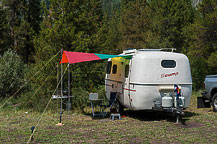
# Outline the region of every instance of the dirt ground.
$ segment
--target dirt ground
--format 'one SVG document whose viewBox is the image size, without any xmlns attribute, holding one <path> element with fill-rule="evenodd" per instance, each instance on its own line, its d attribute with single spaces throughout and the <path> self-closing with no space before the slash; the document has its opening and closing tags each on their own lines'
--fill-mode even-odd
<svg viewBox="0 0 217 144">
<path fill-rule="evenodd" d="M 176 143 L 217 143 L 217 113 L 213 113 L 211 109 L 197 109 L 195 105 L 195 100 L 193 99 L 189 108 L 185 111 L 185 115 L 182 119 L 179 124 L 176 124 L 176 118 L 168 114 L 151 112 L 137 111 L 132 111 L 128 110 L 126 111 L 122 120 L 116 120 L 112 121 L 110 118 L 92 119 L 91 114 L 91 110 L 90 108 L 86 110 L 86 114 L 81 114 L 73 112 L 64 112 L 62 118 L 63 126 L 56 126 L 59 120 L 59 115 L 57 111 L 47 111 L 37 126 L 37 122 L 42 113 L 26 110 L 20 110 L 18 111 L 14 109 L 9 110 L 5 109 L 0 110 L 0 117 L 1 121 L 0 126 L 0 142 L 5 144 L 18 143 L 26 143 L 31 135 L 31 127 L 35 125 L 36 129 L 34 135 L 34 139 L 32 139 L 31 143 L 93 143 L 145 143 L 159 144 Z"/>
</svg>

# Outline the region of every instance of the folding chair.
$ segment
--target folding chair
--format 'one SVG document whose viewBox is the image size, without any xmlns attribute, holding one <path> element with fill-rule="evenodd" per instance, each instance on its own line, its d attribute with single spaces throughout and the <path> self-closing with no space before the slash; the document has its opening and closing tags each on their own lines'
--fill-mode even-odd
<svg viewBox="0 0 217 144">
<path fill-rule="evenodd" d="M 98 99 L 98 93 L 90 93 L 89 95 L 89 99 L 91 104 L 92 112 L 92 116 L 95 117 L 99 117 L 97 116 L 101 117 L 104 117 L 104 112 L 101 106 L 102 104 L 103 99 Z M 97 107 L 98 105 L 99 110 L 96 112 Z"/>
<path fill-rule="evenodd" d="M 117 98 L 117 92 L 112 92 L 110 93 L 110 97 L 109 104 L 107 105 L 105 105 L 105 111 L 106 109 L 108 110 L 104 113 L 104 117 L 108 114 L 109 110 L 111 110 L 114 105 Z"/>
</svg>

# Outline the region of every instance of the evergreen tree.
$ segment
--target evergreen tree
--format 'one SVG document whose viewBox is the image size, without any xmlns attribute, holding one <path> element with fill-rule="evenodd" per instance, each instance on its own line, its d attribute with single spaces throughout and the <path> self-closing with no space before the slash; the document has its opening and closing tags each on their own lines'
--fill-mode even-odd
<svg viewBox="0 0 217 144">
<path fill-rule="evenodd" d="M 103 26 L 102 24 L 101 30 L 99 34 L 102 40 L 101 41 L 101 46 L 103 49 L 103 53 L 110 54 L 118 54 L 122 52 L 118 47 L 118 44 L 121 39 L 120 20 L 121 22 L 120 14 L 119 10 L 114 10 L 112 16 L 108 16 L 107 14 L 104 15 Z"/>
<path fill-rule="evenodd" d="M 114 13 L 113 12 L 117 10 L 120 10 L 121 2 L 121 0 L 102 0 L 103 6 L 103 10 L 108 16 L 112 16 Z"/>
<path fill-rule="evenodd" d="M 217 72 L 216 67 L 217 67 L 216 63 L 217 57 L 217 21 L 217 2 L 214 0 L 203 0 L 201 4 L 199 4 L 197 9 L 198 13 L 194 23 L 187 28 L 186 29 L 185 33 L 187 38 L 186 39 L 186 47 L 189 47 L 187 53 L 190 59 L 194 84 L 194 89 L 198 89 L 202 87 L 202 84 L 206 75 L 209 74 L 216 74 Z"/>
<path fill-rule="evenodd" d="M 1 29 L 3 33 L 2 34 L 3 38 L 1 43 L 6 43 L 7 45 L 8 46 L 4 46 L 4 49 L 12 48 L 17 45 L 16 34 L 15 35 L 16 27 L 20 25 L 20 21 L 19 17 L 21 16 L 21 11 L 18 9 L 20 8 L 22 4 L 21 0 L 2 0 L 1 3 L 1 22 Z M 5 38 L 7 39 L 4 39 Z"/>
<path fill-rule="evenodd" d="M 149 6 L 151 10 L 149 14 L 150 14 L 151 19 L 151 23 L 146 36 L 147 37 L 148 45 L 151 48 L 176 48 L 178 52 L 181 52 L 183 47 L 184 41 L 183 29 L 187 26 L 193 22 L 194 14 L 193 8 L 191 4 L 191 0 L 184 0 L 180 1 L 170 0 L 156 0 L 154 1 L 150 1 Z"/>
<path fill-rule="evenodd" d="M 149 11 L 148 12 L 146 0 L 139 1 L 141 0 L 137 0 L 135 1 L 130 1 L 128 2 L 124 1 L 122 2 L 121 19 L 121 23 L 120 27 L 121 31 L 121 39 L 119 43 L 118 47 L 122 52 L 124 49 L 133 48 L 137 49 L 146 48 L 146 43 L 145 32 L 147 31 L 149 23 L 148 15 Z"/>
<path fill-rule="evenodd" d="M 43 16 L 44 18 L 41 24 L 41 30 L 39 35 L 35 38 L 34 42 L 36 49 L 36 66 L 40 67 L 41 64 L 49 61 L 47 60 L 53 56 L 62 49 L 64 50 L 82 52 L 99 53 L 102 51 L 101 44 L 101 39 L 100 35 L 102 20 L 102 5 L 100 1 L 94 0 L 50 0 L 50 4 L 48 10 L 44 3 Z M 101 64 L 97 64 L 94 62 L 85 62 L 87 63 L 74 64 L 72 68 L 73 77 L 72 83 L 73 87 L 81 87 L 84 89 L 89 91 L 103 82 L 102 72 L 98 72 L 101 68 Z M 56 66 L 55 60 L 41 73 L 41 78 L 35 80 L 35 84 L 39 85 L 44 79 Z M 44 96 L 45 95 L 52 92 L 55 88 L 56 84 L 56 77 L 54 73 L 47 88 L 43 88 L 42 92 Z M 57 64 L 60 60 L 60 52 L 59 55 L 56 59 Z"/>
<path fill-rule="evenodd" d="M 53 54 L 60 50 L 61 48 L 65 50 L 77 51 L 84 52 L 95 52 L 98 47 L 94 41 L 97 39 L 98 30 L 99 30 L 102 18 L 101 3 L 94 1 L 82 1 L 76 0 L 72 1 L 66 0 L 62 1 L 56 0 L 50 0 L 50 6 L 49 10 L 44 10 L 45 12 L 44 19 L 41 25 L 42 30 L 41 30 L 40 34 L 35 41 L 37 48 L 37 57 L 42 60 L 47 57 L 39 55 L 42 53 L 47 53 L 47 50 L 50 50 Z M 49 52 L 46 56 L 50 56 Z"/>
<path fill-rule="evenodd" d="M 39 32 L 40 14 L 40 0 L 30 0 L 26 1 L 20 0 L 3 0 L 2 3 L 1 10 L 4 11 L 5 16 L 2 20 L 6 21 L 5 22 L 4 26 L 1 26 L 6 29 L 5 30 L 9 31 L 4 35 L 6 37 L 4 38 L 9 38 L 8 40 L 4 40 L 4 43 L 7 43 L 7 47 L 12 49 L 16 51 L 21 57 L 25 63 L 34 62 L 33 56 L 34 54 L 33 39 L 34 35 L 38 33 Z M 3 14 L 2 17 L 4 16 Z"/>
<path fill-rule="evenodd" d="M 21 51 L 20 49 L 19 51 L 24 58 L 26 63 L 28 64 L 29 62 L 33 63 L 34 61 L 35 49 L 33 43 L 34 36 L 38 34 L 40 29 L 41 15 L 41 13 L 40 0 L 28 0 L 25 4 L 24 20 L 23 21 L 21 24 L 21 28 L 22 30 L 23 25 L 26 30 L 25 34 L 23 36 L 25 40 L 24 45 L 24 47 L 21 47 Z"/>
<path fill-rule="evenodd" d="M 8 26 L 6 11 L 3 5 L 1 5 L 0 8 L 0 38 L 1 36 L 0 43 L 0 55 L 3 55 L 4 52 L 8 50 L 6 49 L 9 49 L 11 44 L 10 35 L 9 36 L 10 32 L 9 25 Z"/>
</svg>

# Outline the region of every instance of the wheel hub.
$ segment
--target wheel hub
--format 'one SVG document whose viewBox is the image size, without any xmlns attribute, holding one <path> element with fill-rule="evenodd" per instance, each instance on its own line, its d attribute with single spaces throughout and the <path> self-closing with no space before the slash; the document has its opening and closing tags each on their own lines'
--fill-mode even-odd
<svg viewBox="0 0 217 144">
<path fill-rule="evenodd" d="M 214 106 L 217 110 L 217 98 L 215 98 L 214 101 Z"/>
</svg>

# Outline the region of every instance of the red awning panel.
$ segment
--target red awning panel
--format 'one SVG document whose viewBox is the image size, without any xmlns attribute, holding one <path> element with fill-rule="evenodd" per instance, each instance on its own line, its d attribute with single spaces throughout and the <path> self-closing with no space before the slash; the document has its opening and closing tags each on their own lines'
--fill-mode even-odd
<svg viewBox="0 0 217 144">
<path fill-rule="evenodd" d="M 131 58 L 131 56 L 127 55 L 113 55 L 101 54 L 91 53 L 87 53 L 75 52 L 63 51 L 62 57 L 62 61 L 61 59 L 60 63 L 70 63 L 70 64 L 74 63 L 78 63 L 88 61 L 99 60 L 111 58 L 118 57 Z"/>
<path fill-rule="evenodd" d="M 60 63 L 70 63 L 70 64 L 74 63 L 78 63 L 87 61 L 100 60 L 102 59 L 100 58 L 96 55 L 92 53 L 88 53 L 74 52 L 63 51 L 62 59 Z"/>
</svg>

